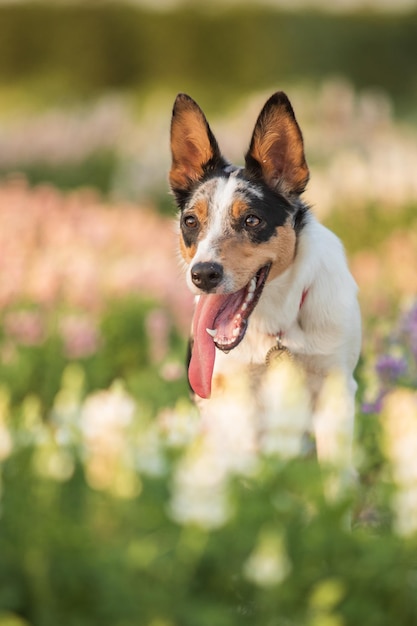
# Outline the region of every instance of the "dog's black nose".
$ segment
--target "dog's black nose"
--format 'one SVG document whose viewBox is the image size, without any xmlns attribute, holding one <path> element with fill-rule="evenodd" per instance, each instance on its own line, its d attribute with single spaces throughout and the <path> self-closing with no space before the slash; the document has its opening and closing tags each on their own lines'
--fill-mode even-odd
<svg viewBox="0 0 417 626">
<path fill-rule="evenodd" d="M 194 265 L 191 270 L 191 278 L 195 286 L 204 291 L 209 292 L 220 284 L 223 278 L 223 268 L 220 264 L 211 262 L 201 262 Z"/>
</svg>

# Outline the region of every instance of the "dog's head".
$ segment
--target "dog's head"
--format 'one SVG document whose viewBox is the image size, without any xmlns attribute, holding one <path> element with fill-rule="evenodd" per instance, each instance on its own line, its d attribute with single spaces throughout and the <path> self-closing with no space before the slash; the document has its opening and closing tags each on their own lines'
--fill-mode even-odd
<svg viewBox="0 0 417 626">
<path fill-rule="evenodd" d="M 194 293 L 201 296 L 194 319 L 195 339 L 200 337 L 208 350 L 208 341 L 224 351 L 232 350 L 243 339 L 249 317 L 261 296 L 265 283 L 281 274 L 292 264 L 296 250 L 297 235 L 302 225 L 306 209 L 299 199 L 308 181 L 309 173 L 304 154 L 302 135 L 287 96 L 279 91 L 267 101 L 256 122 L 249 149 L 245 157 L 245 166 L 241 168 L 233 166 L 222 156 L 216 140 L 200 107 L 187 94 L 178 95 L 174 105 L 171 129 L 172 166 L 170 172 L 170 184 L 180 210 L 180 247 L 182 255 L 188 266 L 187 283 Z"/>
</svg>

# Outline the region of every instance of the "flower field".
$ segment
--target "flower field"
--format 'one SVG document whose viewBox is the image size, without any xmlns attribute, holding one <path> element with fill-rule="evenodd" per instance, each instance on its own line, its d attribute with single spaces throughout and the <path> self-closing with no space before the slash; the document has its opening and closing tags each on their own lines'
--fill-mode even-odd
<svg viewBox="0 0 417 626">
<path fill-rule="evenodd" d="M 395 126 L 384 100 L 355 95 L 340 83 L 321 92 L 321 111 L 326 105 L 336 116 L 327 128 L 314 107 L 300 110 L 313 151 L 311 201 L 318 214 L 345 242 L 352 271 L 359 285 L 364 327 L 363 354 L 357 373 L 359 385 L 355 448 L 356 482 L 343 490 L 336 489 L 339 467 L 318 468 L 313 455 L 303 454 L 306 403 L 298 373 L 284 368 L 265 383 L 265 415 L 255 414 L 246 395 L 245 381 L 235 381 L 219 405 L 211 428 L 201 433 L 197 412 L 189 400 L 183 363 L 193 304 L 177 257 L 174 212 L 156 206 L 167 186 L 160 180 L 163 159 L 151 154 L 137 176 L 162 190 L 154 201 L 128 202 L 138 138 L 146 145 L 146 134 L 131 135 L 131 144 L 114 143 L 129 121 L 118 107 L 86 123 L 76 154 L 68 154 L 71 132 L 55 144 L 53 131 L 46 150 L 34 126 L 24 159 L 19 153 L 20 135 L 8 136 L 8 155 L 19 163 L 39 160 L 40 148 L 55 163 L 87 158 L 90 151 L 115 150 L 118 164 L 109 196 L 87 189 L 59 190 L 57 184 L 30 184 L 23 175 L 4 176 L 0 188 L 0 626 L 228 626 L 248 624 L 259 626 L 388 626 L 417 624 L 417 225 L 415 176 L 416 150 L 412 135 Z M 322 400 L 322 414 L 329 422 L 337 408 L 340 389 L 337 377 L 330 380 Z M 236 137 L 255 102 L 234 118 L 236 126 L 225 138 L 225 149 L 233 158 Z M 255 432 L 261 422 L 263 435 L 259 441 Z M 335 172 L 345 172 L 338 186 Z M 42 123 L 55 129 L 56 119 Z M 335 113 L 335 101 L 345 104 Z M 158 127 L 162 140 L 167 127 Z"/>
<path fill-rule="evenodd" d="M 1 321 L 0 454 L 2 469 L 0 532 L 0 625 L 104 624 L 189 625 L 250 623 L 263 624 L 412 624 L 417 617 L 416 570 L 417 505 L 415 452 L 417 441 L 416 359 L 417 355 L 417 307 L 413 301 L 416 242 L 413 229 L 390 228 L 375 250 L 358 249 L 351 253 L 351 265 L 361 286 L 365 326 L 363 359 L 358 374 L 360 384 L 355 460 L 360 475 L 357 485 L 338 497 L 325 496 L 334 467 L 321 475 L 313 458 L 297 458 L 302 444 L 303 398 L 292 372 L 271 383 L 273 389 L 285 389 L 285 394 L 274 393 L 261 448 L 254 445 L 254 419 L 242 385 L 230 390 L 211 432 L 201 435 L 195 410 L 189 402 L 182 363 L 192 306 L 176 256 L 173 222 L 146 207 L 106 203 L 90 191 L 63 193 L 49 186 L 31 188 L 21 179 L 13 179 L 0 187 L 1 275 L 0 279 Z"/>
</svg>

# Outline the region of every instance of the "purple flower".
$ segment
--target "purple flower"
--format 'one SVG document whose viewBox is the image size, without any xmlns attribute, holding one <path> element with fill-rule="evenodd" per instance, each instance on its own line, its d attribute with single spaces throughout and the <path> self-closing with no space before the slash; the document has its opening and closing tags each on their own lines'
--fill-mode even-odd
<svg viewBox="0 0 417 626">
<path fill-rule="evenodd" d="M 379 413 L 382 409 L 384 397 L 385 397 L 386 393 L 384 390 L 380 389 L 375 399 L 371 401 L 365 401 L 362 405 L 362 412 L 365 414 Z"/>
<path fill-rule="evenodd" d="M 387 354 L 380 356 L 376 364 L 376 370 L 381 380 L 387 383 L 394 383 L 407 372 L 407 361 L 402 357 L 398 357 Z"/>
</svg>

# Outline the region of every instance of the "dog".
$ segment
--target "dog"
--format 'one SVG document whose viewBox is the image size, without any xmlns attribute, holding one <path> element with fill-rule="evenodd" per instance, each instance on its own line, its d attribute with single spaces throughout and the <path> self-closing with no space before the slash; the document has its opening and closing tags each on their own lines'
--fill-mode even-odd
<svg viewBox="0 0 417 626">
<path fill-rule="evenodd" d="M 189 381 L 203 411 L 212 396 L 220 393 L 225 378 L 235 375 L 239 367 L 262 374 L 269 359 L 284 354 L 293 357 L 303 370 L 311 399 L 312 424 L 319 460 L 330 461 L 338 442 L 328 442 L 329 432 L 314 416 L 321 390 L 330 375 L 336 371 L 344 384 L 344 425 L 349 447 L 353 438 L 356 384 L 353 374 L 359 358 L 361 342 L 361 319 L 357 296 L 357 286 L 348 268 L 343 246 L 337 236 L 317 221 L 310 208 L 301 198 L 309 179 L 309 170 L 305 158 L 303 137 L 286 93 L 277 92 L 268 99 L 256 121 L 243 167 L 234 166 L 225 159 L 203 112 L 196 102 L 186 94 L 179 94 L 175 100 L 171 124 L 171 143 L 172 161 L 169 177 L 170 186 L 179 209 L 179 235 L 180 251 L 186 265 L 187 285 L 196 296 L 188 373 Z"/>
</svg>

